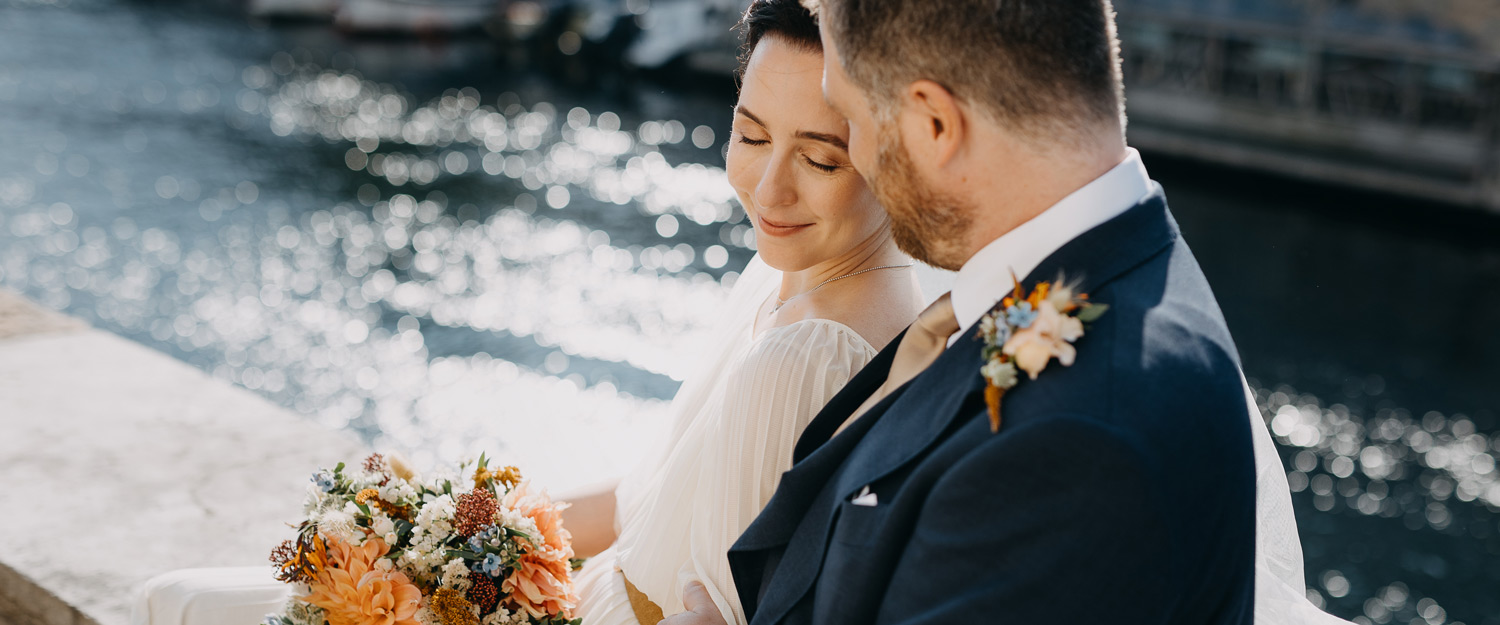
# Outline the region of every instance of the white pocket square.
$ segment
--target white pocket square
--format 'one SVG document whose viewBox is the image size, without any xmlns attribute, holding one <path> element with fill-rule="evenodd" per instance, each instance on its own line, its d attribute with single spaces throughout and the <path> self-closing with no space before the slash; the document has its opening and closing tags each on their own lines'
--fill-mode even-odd
<svg viewBox="0 0 1500 625">
<path fill-rule="evenodd" d="M 865 486 L 856 497 L 850 501 L 854 505 L 869 507 L 873 507 L 878 505 L 878 498 L 876 494 L 870 491 L 869 486 Z"/>
</svg>

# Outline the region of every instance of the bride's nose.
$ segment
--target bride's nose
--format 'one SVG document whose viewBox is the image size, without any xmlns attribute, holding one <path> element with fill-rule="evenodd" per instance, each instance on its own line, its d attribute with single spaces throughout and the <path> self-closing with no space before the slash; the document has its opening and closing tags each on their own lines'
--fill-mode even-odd
<svg viewBox="0 0 1500 625">
<path fill-rule="evenodd" d="M 785 156 L 775 156 L 768 161 L 764 172 L 756 188 L 754 194 L 756 203 L 761 207 L 765 208 L 790 205 L 796 203 L 797 197 L 792 159 Z"/>
</svg>

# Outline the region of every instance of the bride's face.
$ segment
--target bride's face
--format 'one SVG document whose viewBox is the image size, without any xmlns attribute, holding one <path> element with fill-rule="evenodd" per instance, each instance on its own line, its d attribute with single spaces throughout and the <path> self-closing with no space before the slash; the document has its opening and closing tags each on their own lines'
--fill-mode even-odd
<svg viewBox="0 0 1500 625">
<path fill-rule="evenodd" d="M 844 120 L 827 105 L 822 94 L 822 54 L 799 50 L 773 34 L 761 40 L 748 61 L 736 110 L 727 161 L 728 177 L 754 226 L 758 250 L 768 265 L 783 271 L 801 271 L 846 256 L 883 235 L 889 220 L 861 176 L 854 170 L 848 154 L 848 130 Z"/>
</svg>

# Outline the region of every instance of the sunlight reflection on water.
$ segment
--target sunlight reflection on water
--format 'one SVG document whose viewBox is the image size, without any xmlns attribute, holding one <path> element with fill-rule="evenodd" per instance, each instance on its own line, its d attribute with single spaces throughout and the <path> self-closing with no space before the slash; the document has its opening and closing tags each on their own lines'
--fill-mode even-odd
<svg viewBox="0 0 1500 625">
<path fill-rule="evenodd" d="M 456 90 L 420 106 L 392 87 L 277 57 L 238 73 L 243 86 L 225 85 L 238 112 L 262 118 L 275 136 L 311 136 L 348 146 L 343 163 L 362 183 L 353 197 L 324 208 L 295 207 L 251 181 L 205 190 L 190 176 L 160 175 L 150 185 L 161 201 L 192 204 L 214 236 L 193 238 L 178 230 L 142 226 L 127 216 L 85 227 L 67 203 L 38 204 L 38 183 L 26 175 L 0 179 L 0 200 L 13 241 L 0 256 L 0 279 L 57 309 L 90 309 L 96 322 L 210 358 L 213 374 L 265 394 L 332 427 L 353 427 L 379 446 L 407 450 L 422 461 L 490 448 L 539 428 L 564 436 L 605 475 L 627 465 L 643 439 L 660 427 L 662 408 L 683 376 L 684 353 L 701 337 L 736 275 L 724 267 L 748 258 L 755 243 L 720 169 L 696 163 L 670 164 L 656 146 L 685 142 L 689 131 L 677 120 L 646 121 L 624 132 L 618 115 L 574 108 L 561 115 L 546 101 L 523 107 L 512 94 L 500 97 L 504 108 L 482 104 L 473 89 Z M 645 246 L 577 220 L 578 205 L 636 212 L 663 242 Z M 467 176 L 518 181 L 520 187 L 487 197 L 492 206 L 451 206 L 443 185 Z M 514 347 L 524 365 L 494 358 L 484 347 L 464 348 L 466 339 Z M 56 168 L 50 152 L 38 156 L 38 173 L 47 179 Z M 447 344 L 435 354 L 428 344 L 433 336 Z"/>
</svg>

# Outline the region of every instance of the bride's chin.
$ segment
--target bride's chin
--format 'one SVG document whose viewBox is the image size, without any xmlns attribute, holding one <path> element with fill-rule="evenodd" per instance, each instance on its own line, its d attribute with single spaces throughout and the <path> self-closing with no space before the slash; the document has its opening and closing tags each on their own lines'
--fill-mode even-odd
<svg viewBox="0 0 1500 625">
<path fill-rule="evenodd" d="M 760 245 L 757 251 L 762 261 L 772 268 L 785 273 L 793 273 L 803 271 L 818 263 L 814 260 L 810 261 L 804 254 L 798 254 L 788 250 L 780 249 L 780 246 L 766 245 Z"/>
</svg>

